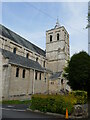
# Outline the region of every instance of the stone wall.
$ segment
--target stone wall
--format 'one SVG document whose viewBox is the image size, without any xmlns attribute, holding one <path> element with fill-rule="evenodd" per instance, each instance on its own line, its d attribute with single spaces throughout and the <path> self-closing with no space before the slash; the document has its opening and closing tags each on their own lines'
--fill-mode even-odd
<svg viewBox="0 0 90 120">
<path fill-rule="evenodd" d="M 65 66 L 67 60 L 69 60 L 69 54 L 70 56 L 69 51 L 69 35 L 65 28 L 63 26 L 58 28 L 57 28 L 46 31 L 46 57 L 48 60 L 47 68 L 48 68 L 54 72 L 56 72 L 63 71 L 63 67 Z M 57 34 L 59 34 L 59 40 L 57 40 Z M 50 41 L 50 36 L 52 36 L 52 41 Z"/>
<path fill-rule="evenodd" d="M 67 84 L 67 80 L 63 79 L 63 84 L 61 81 L 62 78 L 54 80 L 49 80 L 49 91 L 50 95 L 52 93 L 61 93 L 60 90 L 64 90 L 65 93 L 66 89 L 69 91 L 71 91 L 71 89 L 69 85 Z"/>
<path fill-rule="evenodd" d="M 31 94 L 39 93 L 43 93 L 47 92 L 47 79 L 45 82 L 45 73 L 38 71 L 38 76 L 36 81 L 35 78 L 35 70 L 31 69 L 28 69 L 21 67 L 14 65 L 9 65 L 11 64 L 7 65 L 9 66 L 3 67 L 3 80 L 2 78 L 3 84 L 3 99 L 19 99 L 23 98 L 24 99 L 30 97 Z M 17 66 L 19 69 L 19 75 L 20 76 L 16 77 L 16 72 Z M 25 69 L 25 78 L 22 77 L 23 69 Z M 41 72 L 41 80 L 39 79 L 39 75 Z"/>
<path fill-rule="evenodd" d="M 48 85 L 47 77 L 45 80 L 45 73 L 42 73 L 42 77 L 40 81 L 39 76 L 37 80 L 35 80 L 35 82 L 34 89 L 35 87 L 34 93 L 46 93 L 47 91 L 47 83 Z M 38 73 L 38 75 L 39 75 L 39 74 Z"/>
<path fill-rule="evenodd" d="M 60 90 L 60 85 L 59 84 L 60 80 L 58 79 L 53 81 L 50 80 L 49 83 L 49 91 L 50 95 L 52 93 L 58 93 Z"/>
<path fill-rule="evenodd" d="M 62 71 L 65 66 L 65 60 L 61 59 L 63 60 L 51 61 L 49 61 L 48 68 L 49 68 L 54 72 Z"/>
<path fill-rule="evenodd" d="M 16 70 L 17 66 L 12 66 L 11 71 L 11 76 L 10 83 L 9 87 L 10 85 L 9 90 L 9 94 L 10 96 L 14 95 L 27 94 L 28 94 L 28 92 L 32 93 L 32 81 L 29 79 L 33 76 L 30 76 L 30 72 L 33 72 L 28 69 L 23 68 L 19 67 L 19 75 L 20 76 L 16 77 Z M 22 78 L 23 69 L 25 69 L 25 78 Z M 28 91 L 28 89 L 30 86 L 31 90 Z"/>
</svg>

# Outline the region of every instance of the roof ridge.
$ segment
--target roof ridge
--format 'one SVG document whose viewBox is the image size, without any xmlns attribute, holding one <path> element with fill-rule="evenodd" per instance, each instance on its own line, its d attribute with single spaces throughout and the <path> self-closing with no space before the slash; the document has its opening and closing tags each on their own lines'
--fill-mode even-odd
<svg viewBox="0 0 90 120">
<path fill-rule="evenodd" d="M 0 25 L 2 28 L 3 26 L 2 30 L 4 28 L 8 31 L 14 34 L 20 38 L 21 38 L 26 42 L 27 42 L 33 46 L 35 50 L 36 47 L 37 48 L 43 52 L 45 55 L 45 50 L 44 50 L 41 48 L 37 46 L 23 37 L 17 33 L 11 30 L 5 26 L 1 24 Z M 38 53 L 37 50 L 36 52 Z M 11 38 L 11 40 L 12 40 L 12 39 Z M 18 44 L 19 44 L 19 43 L 18 42 Z M 27 47 L 26 46 L 26 48 L 27 48 Z M 29 49 L 29 48 L 28 47 L 28 49 Z"/>
</svg>

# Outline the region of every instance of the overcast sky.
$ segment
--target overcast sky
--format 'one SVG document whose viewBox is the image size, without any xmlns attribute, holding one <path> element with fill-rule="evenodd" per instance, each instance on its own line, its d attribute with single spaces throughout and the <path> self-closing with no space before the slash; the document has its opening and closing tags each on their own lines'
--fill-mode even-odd
<svg viewBox="0 0 90 120">
<path fill-rule="evenodd" d="M 34 3 L 30 2 L 6 2 L 8 3 L 4 2 L 2 4 L 2 24 L 14 31 L 31 42 L 35 44 L 41 48 L 45 50 L 46 44 L 45 46 L 46 40 L 46 30 L 52 29 L 55 26 L 57 17 L 59 18 L 59 20 L 61 27 L 63 24 L 67 30 L 70 36 L 70 55 L 72 56 L 73 54 L 83 50 L 87 52 L 88 52 L 88 32 L 85 28 L 87 25 L 87 19 L 88 7 L 88 3 L 86 2 L 57 2 L 59 3 L 53 2 L 50 3 L 48 2 L 39 3 L 41 2 Z M 0 22 L 1 24 L 1 19 Z"/>
</svg>

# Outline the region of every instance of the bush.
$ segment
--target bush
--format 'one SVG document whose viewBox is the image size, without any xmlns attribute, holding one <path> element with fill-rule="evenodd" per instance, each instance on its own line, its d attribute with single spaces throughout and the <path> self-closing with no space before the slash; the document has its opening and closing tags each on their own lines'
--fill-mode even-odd
<svg viewBox="0 0 90 120">
<path fill-rule="evenodd" d="M 56 113 L 65 114 L 66 110 L 66 107 L 68 109 L 68 113 L 71 114 L 73 110 L 73 104 L 71 100 L 67 98 L 69 97 L 68 96 L 58 95 L 33 95 L 32 97 L 31 104 L 30 108 L 33 110 L 37 110 L 45 112 L 51 112 Z"/>
<path fill-rule="evenodd" d="M 70 92 L 70 95 L 73 95 L 76 99 L 76 103 L 74 104 L 83 104 L 87 103 L 87 93 L 88 92 L 84 91 L 77 90 L 75 91 Z"/>
</svg>

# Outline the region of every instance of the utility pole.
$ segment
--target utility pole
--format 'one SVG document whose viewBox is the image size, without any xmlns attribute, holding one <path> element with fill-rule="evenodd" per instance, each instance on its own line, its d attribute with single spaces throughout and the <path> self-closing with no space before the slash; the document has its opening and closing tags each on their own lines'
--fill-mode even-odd
<svg viewBox="0 0 90 120">
<path fill-rule="evenodd" d="M 88 3 L 88 24 L 86 28 L 88 28 L 88 53 L 90 56 L 90 0 Z"/>
</svg>

